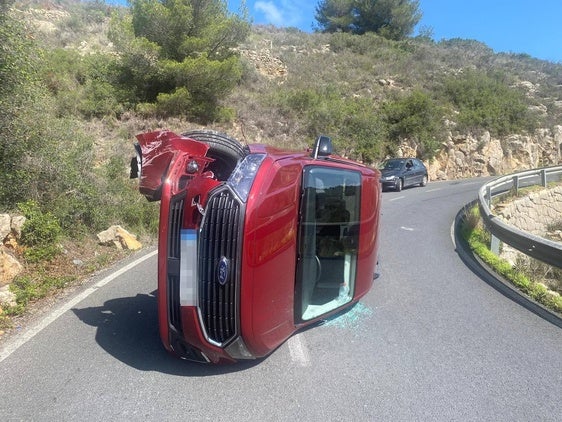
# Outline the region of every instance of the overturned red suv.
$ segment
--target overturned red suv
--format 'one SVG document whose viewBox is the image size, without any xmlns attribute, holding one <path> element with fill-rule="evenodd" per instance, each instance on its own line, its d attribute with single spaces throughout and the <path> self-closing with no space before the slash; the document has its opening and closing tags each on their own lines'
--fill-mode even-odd
<svg viewBox="0 0 562 422">
<path fill-rule="evenodd" d="M 131 161 L 131 177 L 139 177 L 139 191 L 151 201 L 161 200 L 160 213 L 158 259 L 158 300 L 159 330 L 164 346 L 179 357 L 198 362 L 227 363 L 266 356 L 298 330 L 351 306 L 369 291 L 373 283 L 377 261 L 380 190 L 379 174 L 377 170 L 331 154 L 331 140 L 324 136 L 319 137 L 313 149 L 305 152 L 289 152 L 263 145 L 243 145 L 231 137 L 212 131 L 190 131 L 181 135 L 166 130 L 139 134 L 135 146 L 137 156 Z"/>
</svg>

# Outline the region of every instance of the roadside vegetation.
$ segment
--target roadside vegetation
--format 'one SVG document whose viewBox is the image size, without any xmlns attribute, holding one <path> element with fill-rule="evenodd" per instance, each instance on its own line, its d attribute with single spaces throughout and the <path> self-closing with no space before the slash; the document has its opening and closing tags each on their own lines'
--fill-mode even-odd
<svg viewBox="0 0 562 422">
<path fill-rule="evenodd" d="M 461 229 L 461 234 L 475 254 L 490 268 L 500 276 L 509 282 L 516 288 L 536 302 L 557 313 L 562 315 L 562 271 L 531 258 L 519 261 L 514 265 L 501 258 L 490 250 L 491 234 L 485 227 L 480 217 L 479 208 L 475 206 L 467 211 Z"/>
<path fill-rule="evenodd" d="M 271 143 L 288 148 L 302 149 L 321 133 L 332 136 L 337 152 L 372 165 L 395 153 L 403 142 L 410 144 L 422 159 L 432 159 L 443 147 L 449 132 L 486 131 L 498 136 L 527 132 L 559 122 L 562 115 L 562 65 L 537 60 L 525 55 L 497 54 L 480 42 L 456 39 L 434 43 L 429 30 L 413 38 L 412 32 L 421 15 L 417 2 L 397 0 L 362 2 L 360 9 L 349 10 L 350 1 L 318 1 L 318 30 L 310 34 L 296 29 L 252 26 L 244 8 L 234 15 L 226 10 L 225 2 L 130 0 L 130 8 L 110 6 L 103 1 L 54 0 L 47 6 L 38 0 L 0 0 L 0 212 L 28 216 L 16 253 L 27 269 L 14 283 L 18 306 L 3 312 L 21 313 L 29 302 L 51 293 L 119 256 L 102 249 L 92 239 L 93 234 L 117 223 L 150 242 L 155 236 L 158 222 L 158 203 L 149 203 L 138 193 L 136 181 L 128 179 L 128 165 L 133 154 L 132 143 L 137 133 L 162 128 L 179 131 L 206 126 L 239 136 L 242 141 Z M 70 264 L 64 251 L 87 245 L 81 252 L 90 256 L 78 273 L 53 270 Z"/>
</svg>

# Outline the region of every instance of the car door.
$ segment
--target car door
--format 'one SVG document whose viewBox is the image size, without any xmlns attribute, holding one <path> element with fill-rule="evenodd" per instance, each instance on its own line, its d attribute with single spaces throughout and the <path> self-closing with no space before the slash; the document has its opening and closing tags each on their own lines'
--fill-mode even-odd
<svg viewBox="0 0 562 422">
<path fill-rule="evenodd" d="M 422 183 L 424 174 L 424 172 L 422 164 L 419 160 L 415 159 L 414 161 L 413 159 L 414 169 L 414 179 L 413 184 L 418 184 Z"/>
<path fill-rule="evenodd" d="M 303 193 L 300 216 L 299 251 L 295 295 L 295 319 L 302 322 L 320 317 L 351 301 L 355 291 L 355 279 L 357 270 L 358 254 L 357 246 L 359 241 L 361 176 L 359 172 L 318 166 L 305 167 L 303 182 Z"/>
<path fill-rule="evenodd" d="M 416 183 L 415 180 L 416 179 L 415 168 L 414 163 L 412 159 L 408 159 L 405 164 L 404 167 L 404 187 L 409 186 L 410 186 Z"/>
</svg>

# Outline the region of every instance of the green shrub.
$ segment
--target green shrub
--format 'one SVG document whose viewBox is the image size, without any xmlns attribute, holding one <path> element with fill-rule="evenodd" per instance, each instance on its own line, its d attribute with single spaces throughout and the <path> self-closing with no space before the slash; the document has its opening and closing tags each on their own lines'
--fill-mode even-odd
<svg viewBox="0 0 562 422">
<path fill-rule="evenodd" d="M 10 284 L 10 289 L 16 296 L 16 302 L 19 306 L 20 309 L 15 309 L 13 310 L 15 314 L 21 313 L 17 311 L 22 311 L 29 302 L 39 297 L 38 286 L 30 276 L 15 277 L 17 278 Z"/>
<path fill-rule="evenodd" d="M 443 123 L 444 110 L 440 105 L 431 98 L 429 94 L 420 90 L 416 90 L 406 96 L 393 101 L 387 102 L 383 108 L 384 114 L 389 127 L 388 131 L 391 139 L 398 143 L 402 140 L 407 139 L 414 143 L 421 154 L 421 158 L 430 158 L 434 157 L 440 148 L 442 143 L 445 139 L 445 131 Z"/>
<path fill-rule="evenodd" d="M 459 114 L 452 119 L 458 123 L 458 130 L 464 130 L 485 129 L 498 136 L 506 135 L 523 131 L 531 131 L 536 126 L 536 120 L 529 111 L 527 103 L 523 93 L 511 87 L 504 76 L 498 73 L 490 75 L 479 71 L 464 70 L 462 74 L 446 79 L 443 85 L 442 92 Z"/>
<path fill-rule="evenodd" d="M 52 213 L 42 211 L 37 203 L 33 201 L 29 201 L 18 204 L 18 208 L 27 219 L 22 229 L 21 240 L 23 245 L 28 246 L 37 246 L 55 242 L 59 240 L 62 234 L 62 230 L 58 221 Z"/>
<path fill-rule="evenodd" d="M 218 104 L 233 90 L 242 78 L 242 67 L 238 55 L 233 49 L 248 36 L 250 25 L 244 19 L 229 12 L 223 2 L 216 1 L 198 2 L 191 4 L 183 2 L 161 2 L 149 0 L 131 3 L 131 16 L 121 17 L 113 15 L 109 36 L 120 53 L 115 82 L 118 91 L 124 94 L 122 101 L 133 106 L 143 103 L 157 103 L 155 108 L 141 106 L 142 112 L 155 113 L 159 116 L 182 116 L 204 123 L 225 119 L 228 115 Z"/>
<path fill-rule="evenodd" d="M 380 114 L 375 105 L 371 100 L 363 98 L 349 98 L 342 94 L 333 86 L 328 85 L 320 88 L 294 88 L 280 90 L 269 97 L 271 105 L 278 108 L 287 119 L 302 121 L 303 130 L 307 137 L 312 139 L 321 134 L 331 136 L 334 143 L 335 150 L 339 154 L 372 163 L 382 156 L 390 148 L 386 139 L 386 129 Z"/>
<path fill-rule="evenodd" d="M 10 285 L 10 289 L 16 296 L 16 306 L 8 310 L 10 315 L 17 315 L 23 313 L 27 305 L 35 300 L 40 299 L 46 296 L 51 292 L 55 290 L 64 288 L 75 280 L 75 276 L 59 276 L 55 277 L 41 273 L 35 276 L 28 275 L 17 277 Z"/>
<path fill-rule="evenodd" d="M 25 257 L 32 262 L 37 262 L 45 260 L 50 260 L 60 252 L 60 248 L 57 243 L 62 236 L 62 229 L 56 217 L 51 212 L 44 212 L 40 209 L 38 204 L 33 201 L 29 201 L 18 204 L 18 208 L 27 219 L 22 228 L 21 239 L 21 244 L 29 248 L 25 250 Z"/>
<path fill-rule="evenodd" d="M 120 224 L 139 234 L 147 233 L 151 235 L 157 233 L 159 217 L 159 203 L 147 201 L 138 191 L 138 181 L 128 179 L 127 173 L 129 161 L 126 156 L 113 155 L 97 172 L 100 185 L 97 197 L 98 204 L 95 208 L 98 215 L 98 223 L 95 227 L 96 230 L 106 229 L 111 224 Z"/>
<path fill-rule="evenodd" d="M 113 116 L 119 115 L 123 111 L 123 106 L 120 102 L 121 93 L 116 87 L 116 62 L 113 56 L 106 54 L 91 54 L 83 57 L 77 50 L 58 48 L 52 50 L 46 58 L 43 68 L 42 77 L 46 86 L 55 98 L 58 116 L 75 116 L 87 118 Z"/>
<path fill-rule="evenodd" d="M 135 108 L 135 112 L 139 114 L 139 116 L 146 118 L 153 117 L 158 115 L 157 110 L 158 110 L 157 105 L 153 103 L 143 102 L 142 103 L 138 103 Z"/>
<path fill-rule="evenodd" d="M 478 206 L 474 206 L 468 209 L 465 209 L 464 218 L 463 230 L 466 232 L 471 232 L 478 227 L 481 222 L 480 217 Z"/>
<path fill-rule="evenodd" d="M 15 203 L 29 198 L 34 173 L 33 169 L 34 163 L 30 156 L 39 149 L 42 141 L 37 132 L 37 127 L 44 119 L 45 110 L 51 109 L 46 90 L 40 83 L 36 70 L 43 57 L 43 53 L 34 42 L 23 22 L 13 18 L 7 9 L 0 14 L 0 206 L 4 209 L 12 209 Z M 8 10 L 8 3 L 4 5 Z"/>
<path fill-rule="evenodd" d="M 187 88 L 181 87 L 170 93 L 160 93 L 157 98 L 156 109 L 157 114 L 164 117 L 183 115 L 188 115 L 193 107 L 193 100 L 191 95 Z"/>
<path fill-rule="evenodd" d="M 332 34 L 330 40 L 330 47 L 333 52 L 340 53 L 350 51 L 357 54 L 364 55 L 370 53 L 373 49 L 377 47 L 377 44 L 384 44 L 385 42 L 384 38 L 372 33 L 368 33 L 364 35 L 359 35 L 342 32 L 337 32 Z"/>
<path fill-rule="evenodd" d="M 101 81 L 89 80 L 84 87 L 84 92 L 81 101 L 79 105 L 79 109 L 82 115 L 87 118 L 98 117 L 116 116 L 122 112 L 123 108 L 118 102 L 114 86 L 107 82 Z"/>
</svg>

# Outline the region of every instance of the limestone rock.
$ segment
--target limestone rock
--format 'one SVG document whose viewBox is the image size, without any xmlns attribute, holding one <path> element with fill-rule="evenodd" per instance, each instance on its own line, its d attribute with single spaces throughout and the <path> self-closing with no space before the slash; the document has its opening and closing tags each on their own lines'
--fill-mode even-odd
<svg viewBox="0 0 562 422">
<path fill-rule="evenodd" d="M 15 233 L 17 237 L 21 236 L 21 233 L 24 225 L 26 221 L 26 217 L 22 216 L 13 216 L 11 220 L 11 230 Z"/>
<path fill-rule="evenodd" d="M 16 300 L 16 295 L 12 292 L 9 289 L 9 285 L 5 285 L 5 286 L 0 287 L 0 304 L 3 305 L 11 306 L 15 306 L 17 305 Z"/>
<path fill-rule="evenodd" d="M 487 145 L 482 150 L 482 155 L 488 159 L 487 165 L 489 173 L 495 175 L 501 174 L 503 167 L 504 152 L 501 145 L 500 141 L 496 139 L 489 141 Z"/>
<path fill-rule="evenodd" d="M 537 129 L 534 133 L 525 135 L 515 134 L 500 138 L 496 138 L 486 131 L 479 135 L 468 133 L 455 133 L 449 132 L 447 140 L 443 142 L 441 150 L 430 164 L 426 163 L 431 180 L 443 180 L 472 177 L 505 175 L 525 170 L 559 164 L 562 160 L 562 125 L 556 125 L 551 128 Z M 408 151 L 408 156 L 419 156 L 421 152 L 414 141 L 406 140 L 398 147 L 398 157 L 403 152 Z"/>
<path fill-rule="evenodd" d="M 116 230 L 118 226 L 112 226 L 108 228 L 108 229 L 98 233 L 97 236 L 98 239 L 101 244 L 110 244 L 115 240 L 116 234 Z"/>
<path fill-rule="evenodd" d="M 18 243 L 18 241 L 14 233 L 10 232 L 4 239 L 3 245 L 7 248 L 12 250 L 15 251 L 20 251 L 21 253 L 21 248 Z"/>
<path fill-rule="evenodd" d="M 0 214 L 0 242 L 2 242 L 5 238 L 11 231 L 11 218 L 9 214 Z"/>
<path fill-rule="evenodd" d="M 12 242 L 17 239 L 21 236 L 22 228 L 25 223 L 26 219 L 24 216 L 14 216 L 12 217 L 8 214 L 0 214 L 0 243 Z"/>
<path fill-rule="evenodd" d="M 136 250 L 141 248 L 142 244 L 137 240 L 135 235 L 131 234 L 120 226 L 116 225 L 109 227 L 108 229 L 97 234 L 98 239 L 101 244 L 112 244 L 121 249 Z"/>
<path fill-rule="evenodd" d="M 8 253 L 4 247 L 0 247 L 0 286 L 4 286 L 8 284 L 22 271 L 23 267 L 10 253 Z"/>
<path fill-rule="evenodd" d="M 117 230 L 116 235 L 122 247 L 122 248 L 130 250 L 137 250 L 142 248 L 142 244 L 137 240 L 135 235 L 132 234 L 120 227 Z"/>
</svg>

